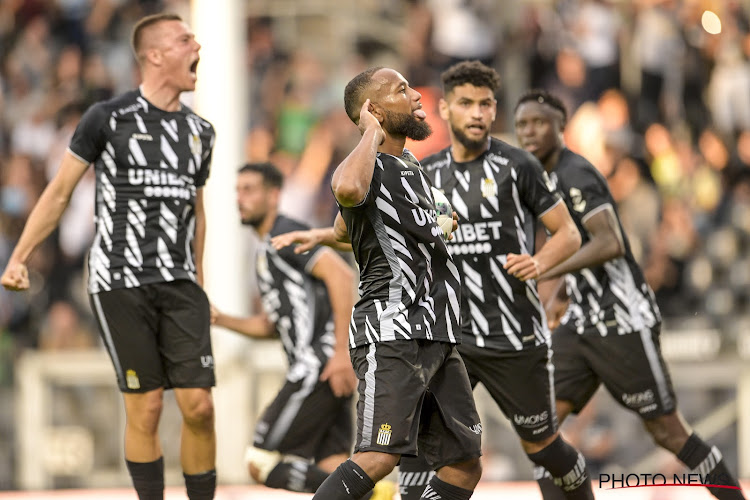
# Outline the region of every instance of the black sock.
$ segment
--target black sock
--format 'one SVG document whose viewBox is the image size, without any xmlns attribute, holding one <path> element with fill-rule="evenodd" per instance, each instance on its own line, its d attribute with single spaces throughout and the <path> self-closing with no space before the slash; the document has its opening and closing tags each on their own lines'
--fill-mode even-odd
<svg viewBox="0 0 750 500">
<path fill-rule="evenodd" d="M 126 464 L 130 474 L 135 489 L 140 500 L 163 500 L 164 496 L 164 467 L 163 456 L 155 461 L 143 463 L 126 460 Z"/>
<path fill-rule="evenodd" d="M 358 500 L 374 488 L 374 483 L 371 479 L 356 463 L 349 459 L 343 463 L 332 473 L 328 477 L 316 491 L 313 500 Z"/>
<path fill-rule="evenodd" d="M 536 453 L 527 455 L 535 464 L 545 468 L 551 475 L 557 485 L 561 487 L 566 499 L 575 500 L 594 500 L 591 484 L 591 481 L 585 466 L 585 459 L 577 450 L 565 442 L 559 435 L 554 441 L 542 450 Z"/>
<path fill-rule="evenodd" d="M 457 486 L 444 482 L 434 475 L 430 480 L 421 497 L 419 498 L 434 500 L 469 500 L 473 494 L 473 490 L 467 490 Z"/>
<path fill-rule="evenodd" d="M 189 500 L 210 500 L 214 498 L 216 486 L 216 470 L 211 470 L 209 471 L 197 474 L 187 474 L 183 473 L 187 494 Z"/>
<path fill-rule="evenodd" d="M 316 491 L 329 475 L 315 465 L 302 460 L 296 460 L 288 462 L 281 462 L 269 473 L 264 484 L 268 487 L 284 489 L 291 491 L 299 492 L 312 493 Z"/>
<path fill-rule="evenodd" d="M 711 447 L 701 439 L 693 432 L 676 457 L 694 472 L 707 477 L 707 483 L 725 486 L 739 486 L 738 480 L 728 471 L 719 450 L 715 447 Z M 740 489 L 708 487 L 709 492 L 715 497 L 721 500 L 745 499 Z"/>
<path fill-rule="evenodd" d="M 435 473 L 422 456 L 412 457 L 408 457 L 402 456 L 399 467 L 398 481 L 401 500 L 416 500 L 420 498 L 425 488 L 429 481 Z"/>
<path fill-rule="evenodd" d="M 565 500 L 565 496 L 563 490 L 555 483 L 554 479 L 546 469 L 538 465 L 534 467 L 534 477 L 538 484 L 543 500 Z"/>
</svg>

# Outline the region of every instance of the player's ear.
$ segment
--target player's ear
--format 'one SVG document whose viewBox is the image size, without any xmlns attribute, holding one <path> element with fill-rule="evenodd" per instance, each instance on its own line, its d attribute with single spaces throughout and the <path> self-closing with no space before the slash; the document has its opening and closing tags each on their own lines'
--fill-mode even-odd
<svg viewBox="0 0 750 500">
<path fill-rule="evenodd" d="M 162 53 L 157 47 L 153 47 L 145 50 L 144 53 L 144 59 L 150 63 L 155 66 L 160 66 L 163 60 Z"/>
<path fill-rule="evenodd" d="M 269 190 L 270 205 L 274 207 L 278 207 L 280 200 L 281 189 L 279 188 L 273 188 Z"/>
<path fill-rule="evenodd" d="M 385 119 L 385 111 L 379 103 L 373 102 L 371 100 L 370 107 L 370 113 L 382 124 Z"/>
<path fill-rule="evenodd" d="M 441 118 L 442 119 L 446 121 L 449 119 L 448 105 L 447 101 L 443 98 L 440 98 L 438 105 L 439 114 Z"/>
</svg>

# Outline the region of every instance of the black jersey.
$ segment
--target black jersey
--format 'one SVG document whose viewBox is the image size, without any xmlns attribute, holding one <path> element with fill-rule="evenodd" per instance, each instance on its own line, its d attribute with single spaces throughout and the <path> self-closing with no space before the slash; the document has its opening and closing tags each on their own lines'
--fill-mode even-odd
<svg viewBox="0 0 750 500">
<path fill-rule="evenodd" d="M 530 154 L 492 137 L 488 149 L 478 159 L 463 163 L 455 162 L 449 147 L 423 160 L 422 165 L 436 187 L 444 192 L 459 216 L 459 226 L 448 246 L 463 279 L 462 329 L 465 341 L 502 350 L 519 350 L 549 342 L 549 333 L 543 308 L 540 302 L 534 280 L 523 282 L 507 273 L 503 268 L 508 253 L 533 255 L 536 220 L 560 202 L 560 197 L 553 189 L 539 161 Z"/>
<path fill-rule="evenodd" d="M 276 218 L 270 233 L 259 243 L 256 253 L 256 269 L 263 307 L 270 321 L 274 323 L 276 331 L 281 339 L 289 364 L 288 380 L 294 382 L 315 371 L 319 371 L 331 356 L 335 347 L 332 314 L 327 288 L 324 283 L 311 275 L 311 270 L 323 252 L 331 250 L 319 247 L 303 254 L 296 254 L 292 246 L 276 251 L 269 242 L 272 237 L 292 231 L 310 229 L 305 225 L 281 215 Z"/>
<path fill-rule="evenodd" d="M 93 293 L 179 279 L 195 280 L 195 265 L 192 244 L 195 231 L 194 211 L 196 190 L 204 185 L 208 176 L 215 135 L 212 125 L 184 106 L 177 112 L 167 112 L 153 106 L 136 90 L 90 107 L 83 116 L 71 140 L 69 151 L 83 161 L 94 164 L 96 179 L 95 221 L 96 235 L 89 254 L 89 292 Z"/>
<path fill-rule="evenodd" d="M 603 336 L 612 333 L 624 334 L 655 327 L 662 319 L 652 291 L 646 282 L 639 266 L 633 257 L 627 236 L 622 228 L 616 206 L 605 179 L 589 161 L 565 148 L 561 153 L 557 164 L 549 177 L 562 193 L 570 213 L 578 228 L 584 245 L 590 238 L 583 224 L 588 218 L 607 207 L 611 207 L 615 212 L 625 245 L 625 256 L 611 260 L 600 266 L 584 269 L 566 276 L 567 289 L 571 302 L 561 322 L 573 326 L 579 333 L 594 331 Z"/>
<path fill-rule="evenodd" d="M 429 183 L 415 158 L 405 149 L 401 158 L 378 152 L 371 184 L 367 196 L 359 205 L 352 207 L 340 207 L 360 270 L 359 300 L 355 306 L 350 325 L 350 343 L 352 347 L 378 342 L 411 339 L 422 339 L 454 343 L 460 342 L 459 322 L 460 314 L 460 278 L 436 222 L 436 213 Z"/>
</svg>

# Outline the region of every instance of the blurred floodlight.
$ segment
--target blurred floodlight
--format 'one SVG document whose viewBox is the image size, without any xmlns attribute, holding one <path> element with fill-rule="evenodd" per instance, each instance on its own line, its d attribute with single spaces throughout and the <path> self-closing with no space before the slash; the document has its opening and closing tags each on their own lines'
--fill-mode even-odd
<svg viewBox="0 0 750 500">
<path fill-rule="evenodd" d="M 708 10 L 703 13 L 701 20 L 702 25 L 706 32 L 710 34 L 719 34 L 721 31 L 721 22 L 719 16 L 715 13 L 709 10 Z"/>
</svg>

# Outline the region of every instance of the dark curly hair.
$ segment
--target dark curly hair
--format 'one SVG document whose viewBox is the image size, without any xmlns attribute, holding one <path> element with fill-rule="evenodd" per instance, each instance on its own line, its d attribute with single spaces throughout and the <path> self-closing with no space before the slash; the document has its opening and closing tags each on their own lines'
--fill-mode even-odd
<svg viewBox="0 0 750 500">
<path fill-rule="evenodd" d="M 541 104 L 545 104 L 561 112 L 562 114 L 562 125 L 566 125 L 568 116 L 566 108 L 562 100 L 553 94 L 543 89 L 532 89 L 521 95 L 514 109 L 514 113 L 517 111 L 521 104 L 528 102 L 537 102 Z"/>
<path fill-rule="evenodd" d="M 463 61 L 453 65 L 446 70 L 441 75 L 444 96 L 450 93 L 454 88 L 468 83 L 476 87 L 486 87 L 491 89 L 494 95 L 500 87 L 500 78 L 497 72 L 492 68 L 476 60 L 470 61 Z"/>
<path fill-rule="evenodd" d="M 344 93 L 344 100 L 345 110 L 350 119 L 358 125 L 360 110 L 365 100 L 364 93 L 367 89 L 372 81 L 372 76 L 383 67 L 373 67 L 364 71 L 356 76 L 347 83 Z"/>
<path fill-rule="evenodd" d="M 282 172 L 273 164 L 269 162 L 258 162 L 254 163 L 247 163 L 238 169 L 238 173 L 243 173 L 250 172 L 262 174 L 264 184 L 266 187 L 277 188 L 282 188 L 284 179 Z"/>
</svg>

